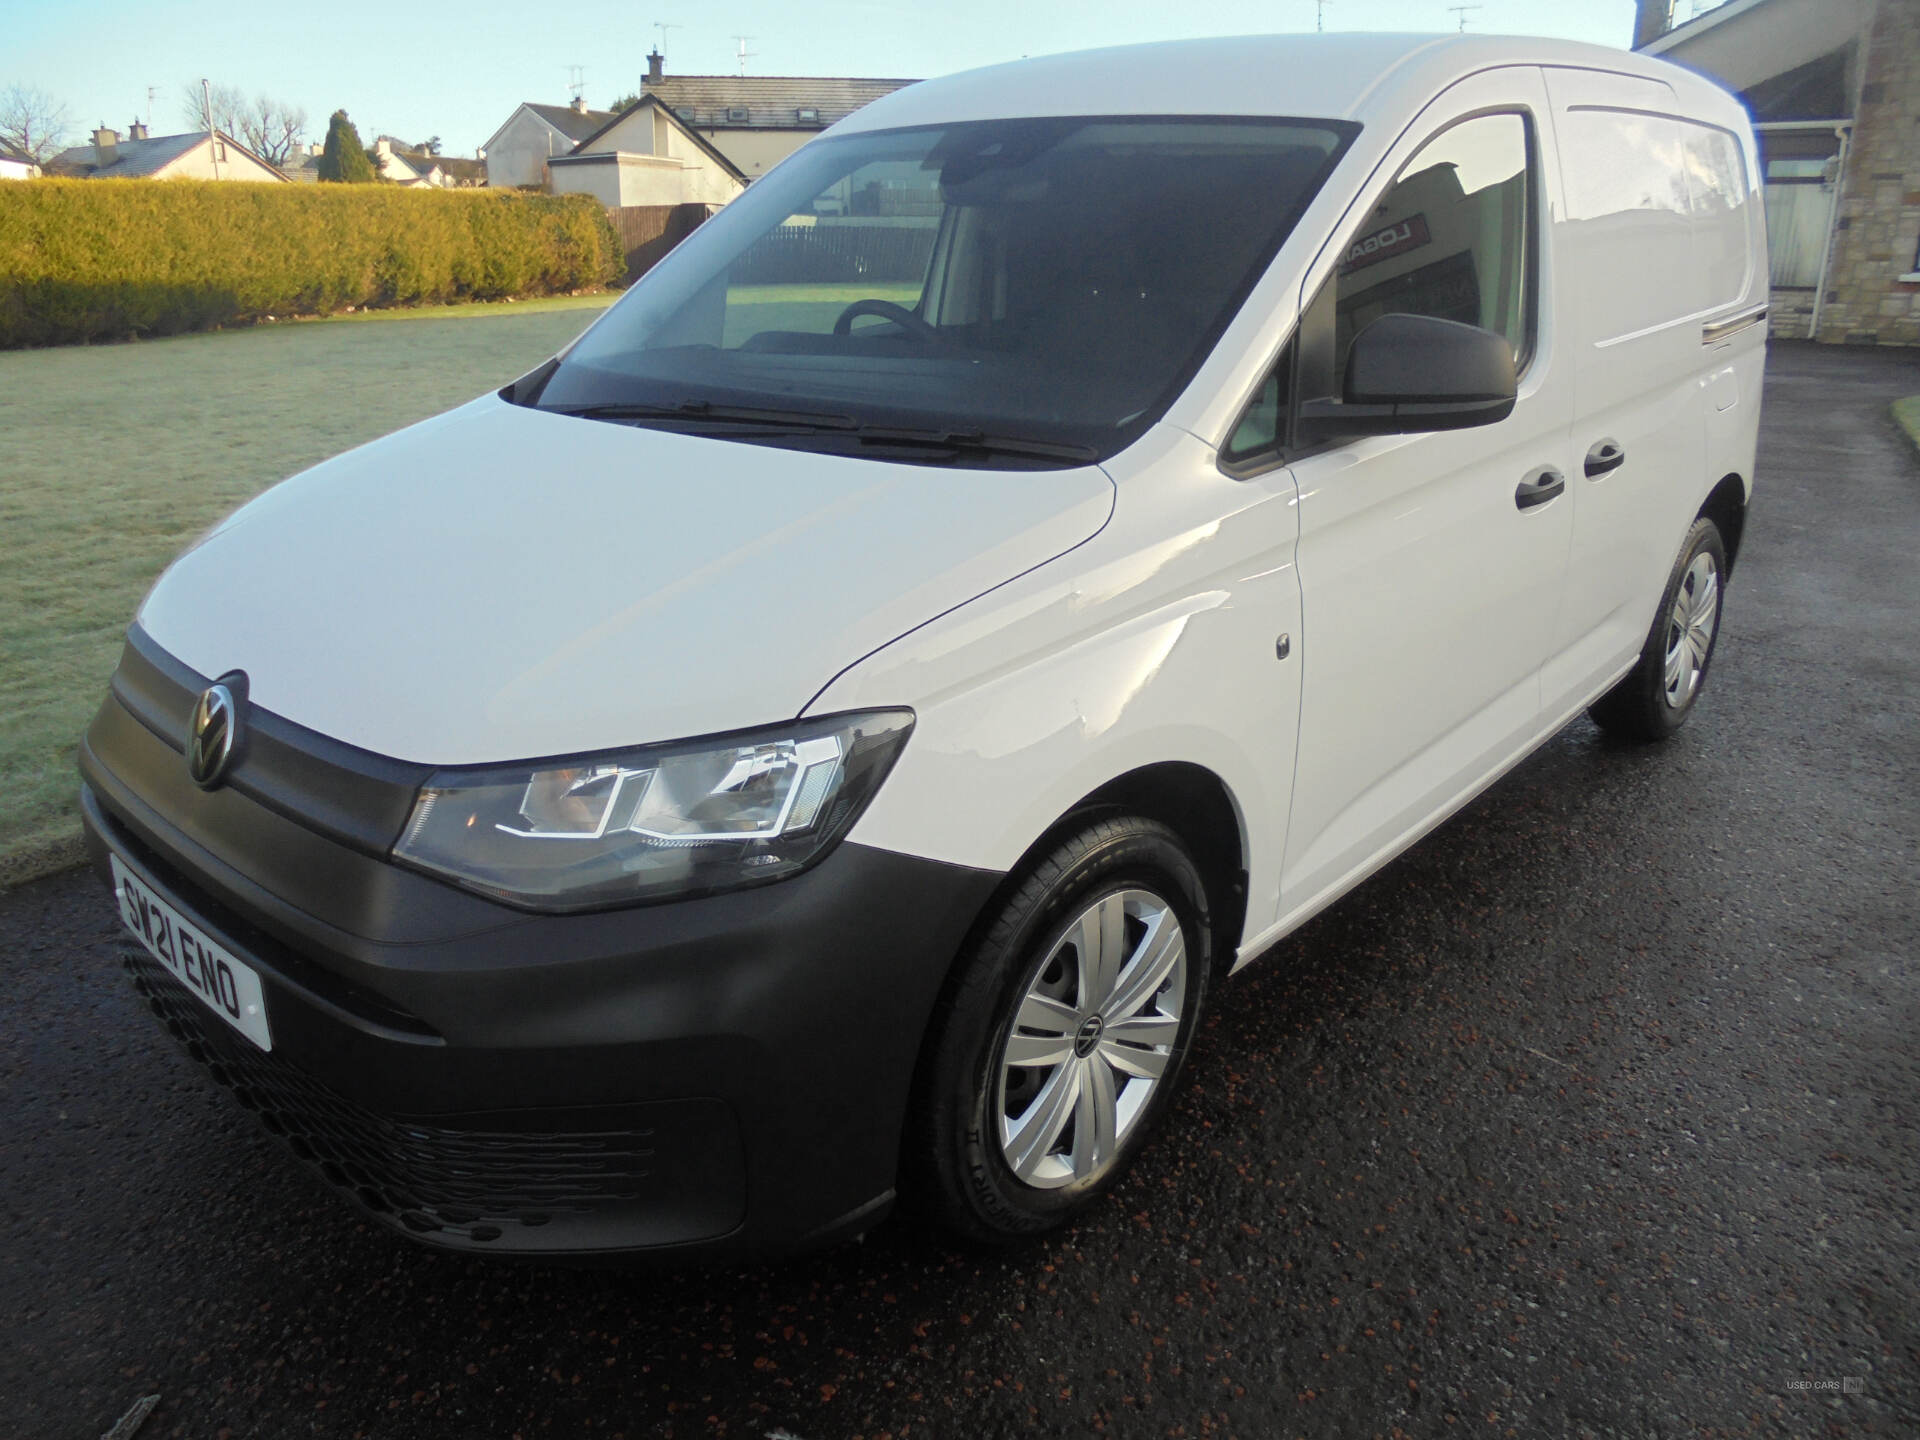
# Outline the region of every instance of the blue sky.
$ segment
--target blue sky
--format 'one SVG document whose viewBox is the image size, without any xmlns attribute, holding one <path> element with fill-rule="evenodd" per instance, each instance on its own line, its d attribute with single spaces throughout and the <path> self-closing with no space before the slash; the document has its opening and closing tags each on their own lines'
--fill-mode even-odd
<svg viewBox="0 0 1920 1440">
<path fill-rule="evenodd" d="M 0 42 L 0 86 L 33 85 L 66 104 L 76 142 L 101 121 L 122 131 L 136 114 L 145 120 L 152 85 L 154 134 L 184 130 L 179 93 L 202 76 L 305 106 L 314 140 L 333 109 L 345 107 L 366 139 L 385 132 L 416 141 L 438 133 L 448 153 L 471 155 L 522 100 L 566 101 L 570 66 L 584 66 L 586 99 L 597 107 L 636 87 L 659 22 L 670 24 L 664 48 L 670 73 L 737 73 L 735 34 L 751 35 L 749 73 L 926 77 L 1034 54 L 1167 38 L 1314 29 L 1316 0 L 930 0 L 625 0 L 569 0 L 538 6 L 519 0 L 418 0 L 402 5 L 333 0 L 264 6 L 168 3 L 104 7 L 63 0 L 8 0 Z M 1468 17 L 1473 31 L 1552 35 L 1624 47 L 1630 39 L 1634 0 L 1484 0 Z M 1326 29 L 1448 31 L 1458 23 L 1446 0 L 1326 0 Z M 1694 0 L 1677 0 L 1678 17 L 1689 15 Z"/>
</svg>

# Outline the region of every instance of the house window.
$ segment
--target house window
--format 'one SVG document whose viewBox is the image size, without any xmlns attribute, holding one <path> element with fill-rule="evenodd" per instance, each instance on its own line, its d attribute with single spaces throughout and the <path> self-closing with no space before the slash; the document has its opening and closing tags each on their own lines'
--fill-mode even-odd
<svg viewBox="0 0 1920 1440">
<path fill-rule="evenodd" d="M 1834 177 L 1839 149 L 1839 138 L 1830 126 L 1795 130 L 1762 130 L 1758 137 L 1766 185 L 1829 183 Z"/>
<path fill-rule="evenodd" d="M 749 116 L 748 108 L 744 106 L 728 106 L 726 110 L 726 117 L 729 122 L 745 122 Z"/>
<path fill-rule="evenodd" d="M 1822 262 L 1834 221 L 1834 205 L 1841 139 L 1830 126 L 1763 130 L 1758 134 L 1764 180 L 1764 198 L 1772 288 L 1813 290 L 1819 283 Z"/>
<path fill-rule="evenodd" d="M 801 107 L 796 110 L 796 120 L 800 123 L 817 123 L 819 119 L 819 112 L 817 108 L 809 107 Z"/>
<path fill-rule="evenodd" d="M 1795 182 L 1820 182 L 1826 179 L 1829 162 L 1825 159 L 1804 157 L 1771 158 L 1767 163 L 1766 179 L 1768 183 Z"/>
</svg>

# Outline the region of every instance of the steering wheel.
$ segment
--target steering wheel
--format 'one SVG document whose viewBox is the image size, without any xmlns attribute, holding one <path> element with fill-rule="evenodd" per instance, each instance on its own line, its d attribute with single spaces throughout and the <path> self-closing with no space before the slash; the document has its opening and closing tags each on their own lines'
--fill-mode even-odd
<svg viewBox="0 0 1920 1440">
<path fill-rule="evenodd" d="M 931 343 L 939 339 L 937 330 L 914 312 L 892 302 L 875 298 L 866 298 L 851 303 L 840 313 L 834 324 L 833 333 L 838 336 L 850 336 L 853 320 L 862 315 L 877 315 L 905 330 L 908 334 L 921 341 Z"/>
</svg>

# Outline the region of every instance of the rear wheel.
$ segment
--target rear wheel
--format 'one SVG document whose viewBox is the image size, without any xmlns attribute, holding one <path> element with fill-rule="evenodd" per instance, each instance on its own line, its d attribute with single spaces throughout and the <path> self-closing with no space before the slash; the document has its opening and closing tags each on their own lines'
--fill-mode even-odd
<svg viewBox="0 0 1920 1440">
<path fill-rule="evenodd" d="M 1667 738 L 1685 722 L 1704 684 L 1719 631 L 1726 560 L 1721 534 L 1712 520 L 1702 517 L 1692 525 L 1671 573 L 1657 616 L 1635 668 L 1590 708 L 1590 715 L 1602 729 L 1628 739 L 1651 741 Z"/>
<path fill-rule="evenodd" d="M 929 1041 L 918 1083 L 908 1149 L 909 1182 L 937 1218 L 964 1237 L 981 1242 L 1008 1242 L 1058 1226 L 1112 1185 L 1137 1153 L 1173 1090 L 1204 1002 L 1210 962 L 1205 889 L 1192 861 L 1171 831 L 1151 820 L 1123 817 L 1091 822 L 1029 871 L 958 968 Z"/>
</svg>

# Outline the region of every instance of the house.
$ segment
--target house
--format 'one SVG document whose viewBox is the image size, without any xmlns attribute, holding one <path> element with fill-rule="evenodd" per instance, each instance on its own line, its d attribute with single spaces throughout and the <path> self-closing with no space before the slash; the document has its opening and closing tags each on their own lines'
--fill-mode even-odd
<svg viewBox="0 0 1920 1440">
<path fill-rule="evenodd" d="M 412 188 L 471 188 L 483 186 L 488 182 L 484 160 L 443 156 L 416 149 L 389 135 L 377 139 L 368 156 L 384 179 Z M 319 179 L 318 166 L 325 147 L 317 142 L 301 148 L 282 167 L 290 179 L 300 183 L 315 183 Z"/>
<path fill-rule="evenodd" d="M 40 173 L 40 167 L 31 157 L 0 142 L 0 180 L 36 178 Z"/>
<path fill-rule="evenodd" d="M 662 99 L 681 120 L 715 145 L 750 180 L 761 175 L 815 135 L 876 99 L 917 82 L 908 79 L 689 75 L 666 75 L 663 55 L 657 49 L 648 56 L 648 70 L 641 87 L 641 96 Z"/>
<path fill-rule="evenodd" d="M 442 177 L 439 183 L 446 188 L 477 188 L 486 186 L 488 182 L 485 160 L 481 158 L 457 157 L 437 155 L 431 157 Z"/>
<path fill-rule="evenodd" d="M 547 160 L 553 193 L 590 193 L 608 207 L 702 205 L 714 209 L 738 195 L 748 180 L 736 164 L 655 96 L 647 95 L 579 142 L 572 153 Z"/>
<path fill-rule="evenodd" d="M 1740 94 L 1751 111 L 1760 145 L 1771 260 L 1770 328 L 1773 336 L 1841 343 L 1920 345 L 1920 0 L 1729 0 L 1678 25 L 1671 25 L 1671 0 L 1639 0 L 1636 48 L 1706 73 Z"/>
<path fill-rule="evenodd" d="M 617 117 L 611 112 L 590 110 L 582 99 L 576 98 L 570 106 L 557 106 L 523 102 L 482 147 L 486 165 L 486 184 L 493 189 L 546 188 L 548 160 L 571 153 L 580 142 L 603 128 Z"/>
<path fill-rule="evenodd" d="M 473 188 L 487 185 L 485 160 L 443 156 L 415 149 L 392 137 L 382 135 L 368 154 L 377 171 L 384 179 L 411 188 Z M 289 178 L 299 183 L 315 183 L 319 180 L 318 166 L 325 147 L 317 142 L 301 147 L 282 167 Z"/>
<path fill-rule="evenodd" d="M 289 177 L 219 130 L 149 138 L 146 126 L 135 121 L 126 139 L 104 126 L 94 132 L 92 144 L 66 148 L 43 167 L 48 175 L 98 179 L 112 178 L 201 179 L 228 181 L 285 182 Z"/>
<path fill-rule="evenodd" d="M 446 172 L 440 167 L 439 158 L 426 151 L 413 149 L 394 137 L 382 135 L 376 138 L 368 156 L 381 179 L 409 188 L 445 188 L 448 182 Z"/>
</svg>

